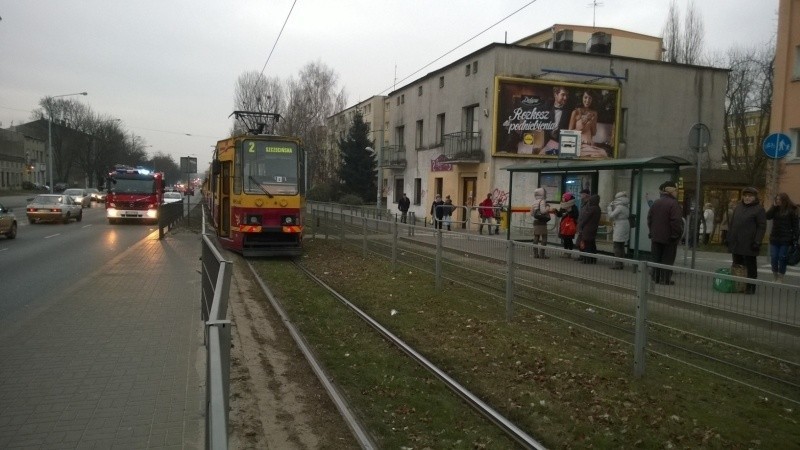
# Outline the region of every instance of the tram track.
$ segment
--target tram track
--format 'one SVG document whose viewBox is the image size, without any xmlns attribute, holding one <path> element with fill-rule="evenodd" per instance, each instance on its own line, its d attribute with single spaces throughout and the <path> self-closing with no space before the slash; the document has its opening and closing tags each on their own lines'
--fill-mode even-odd
<svg viewBox="0 0 800 450">
<path fill-rule="evenodd" d="M 544 449 L 544 446 L 471 392 L 380 323 L 300 264 L 294 263 L 294 267 L 333 298 L 346 307 L 362 321 L 367 324 L 393 346 L 401 351 L 428 373 L 435 377 L 473 409 L 484 417 L 507 436 L 524 448 L 535 449 Z M 279 316 L 314 372 L 362 448 L 378 448 L 338 388 L 331 380 L 297 328 L 281 304 L 250 262 L 248 260 L 247 265 L 265 295 Z"/>
</svg>

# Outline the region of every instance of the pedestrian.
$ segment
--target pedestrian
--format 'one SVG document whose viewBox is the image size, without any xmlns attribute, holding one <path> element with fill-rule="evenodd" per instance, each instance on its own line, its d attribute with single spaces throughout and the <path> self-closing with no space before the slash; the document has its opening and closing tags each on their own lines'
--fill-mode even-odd
<svg viewBox="0 0 800 450">
<path fill-rule="evenodd" d="M 544 188 L 540 187 L 534 190 L 534 201 L 531 207 L 531 215 L 533 219 L 533 243 L 541 246 L 534 247 L 534 258 L 549 259 L 545 252 L 545 248 L 547 244 L 547 236 L 548 232 L 547 225 L 550 219 L 550 208 L 546 201 L 546 192 Z"/>
<path fill-rule="evenodd" d="M 578 223 L 580 223 L 582 216 L 585 216 L 588 205 L 588 200 L 591 195 L 589 189 L 582 189 L 579 193 L 580 198 L 579 211 Z M 580 235 L 577 234 L 576 244 L 578 245 L 579 250 L 582 250 L 581 245 L 580 239 Z M 584 261 L 586 257 L 582 255 L 579 256 L 579 261 L 582 262 Z M 579 229 L 576 223 L 576 229 L 579 230 Z"/>
<path fill-rule="evenodd" d="M 597 233 L 601 216 L 601 210 L 599 206 L 600 200 L 600 196 L 595 194 L 588 197 L 585 208 L 582 206 L 577 225 L 579 249 L 583 252 L 593 254 L 597 254 L 596 239 Z M 582 262 L 585 264 L 596 264 L 596 258 L 586 256 Z"/>
<path fill-rule="evenodd" d="M 452 216 L 455 208 L 449 195 L 445 197 L 444 203 L 442 207 L 443 211 L 443 222 L 446 226 L 448 231 L 451 231 Z"/>
<path fill-rule="evenodd" d="M 435 230 L 436 229 L 441 229 L 443 221 L 444 213 L 444 209 L 443 207 L 444 203 L 442 199 L 440 194 L 436 194 L 433 202 L 431 208 L 431 215 Z"/>
<path fill-rule="evenodd" d="M 648 212 L 647 221 L 651 243 L 652 262 L 665 265 L 673 265 L 677 254 L 677 248 L 683 233 L 683 218 L 682 209 L 677 200 L 677 187 L 673 181 L 665 181 L 660 187 L 660 198 L 654 202 Z M 672 270 L 660 268 L 654 268 L 652 274 L 653 281 L 657 284 L 672 285 Z"/>
<path fill-rule="evenodd" d="M 494 204 L 493 210 L 495 222 L 496 223 L 495 230 L 495 234 L 499 236 L 499 230 L 502 219 L 503 206 L 502 202 L 498 199 Z"/>
<path fill-rule="evenodd" d="M 798 223 L 798 208 L 789 197 L 787 193 L 780 193 L 774 198 L 774 203 L 766 213 L 766 220 L 773 220 L 770 236 L 770 252 L 771 266 L 773 274 L 773 280 L 782 284 L 786 272 L 787 264 L 787 254 L 789 249 L 793 243 L 797 242 L 800 237 L 800 226 Z"/>
<path fill-rule="evenodd" d="M 613 229 L 613 242 L 614 256 L 618 258 L 624 258 L 625 254 L 625 246 L 630 237 L 631 226 L 629 218 L 630 216 L 630 200 L 626 191 L 621 191 L 616 194 L 613 201 L 607 207 L 607 218 L 612 221 Z M 615 261 L 610 269 L 619 270 L 624 268 L 624 264 L 620 261 Z"/>
<path fill-rule="evenodd" d="M 727 236 L 730 220 L 734 210 L 738 202 L 735 198 L 730 198 L 729 202 L 725 209 L 723 210 L 723 214 L 720 223 L 720 230 L 721 234 L 720 239 L 723 244 L 727 241 Z"/>
<path fill-rule="evenodd" d="M 703 244 L 708 245 L 714 232 L 715 228 L 715 213 L 711 203 L 705 203 L 703 213 L 703 218 L 701 224 L 701 232 L 703 236 Z"/>
<path fill-rule="evenodd" d="M 742 200 L 736 207 L 731 217 L 727 238 L 727 246 L 732 255 L 733 264 L 743 265 L 746 269 L 748 278 L 757 279 L 757 257 L 760 252 L 760 246 L 766 231 L 766 212 L 759 202 L 757 189 L 753 187 L 747 187 L 742 190 Z M 747 284 L 745 294 L 755 294 L 756 288 L 755 284 Z"/>
<path fill-rule="evenodd" d="M 573 240 L 577 231 L 577 221 L 579 216 L 579 212 L 578 208 L 575 204 L 575 198 L 572 193 L 567 192 L 562 195 L 562 200 L 558 210 L 554 213 L 560 218 L 559 227 L 559 236 L 562 241 L 562 247 L 566 250 L 574 250 L 574 245 Z M 566 258 L 571 258 L 571 253 L 564 253 L 562 256 Z"/>
<path fill-rule="evenodd" d="M 494 218 L 494 203 L 492 200 L 492 195 L 490 192 L 483 201 L 479 203 L 478 211 L 481 222 L 479 226 L 479 234 L 482 234 L 483 227 L 486 222 L 487 225 L 489 235 L 492 234 L 492 221 Z"/>
<path fill-rule="evenodd" d="M 410 207 L 410 200 L 404 192 L 402 196 L 398 202 L 398 208 L 401 213 L 401 223 L 407 223 L 407 214 Z"/>
</svg>

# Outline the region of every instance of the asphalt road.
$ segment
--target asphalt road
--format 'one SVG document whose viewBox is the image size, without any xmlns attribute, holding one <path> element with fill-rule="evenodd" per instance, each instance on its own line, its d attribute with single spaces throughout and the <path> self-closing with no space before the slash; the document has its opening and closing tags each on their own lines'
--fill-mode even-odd
<svg viewBox="0 0 800 450">
<path fill-rule="evenodd" d="M 0 302 L 0 327 L 13 323 L 19 314 L 25 314 L 47 306 L 51 302 L 74 281 L 87 277 L 92 277 L 95 271 L 121 251 L 133 245 L 157 229 L 156 225 L 108 225 L 103 204 L 92 204 L 92 208 L 84 208 L 82 222 L 29 224 L 25 215 L 25 196 L 0 198 L 0 203 L 12 209 L 18 220 L 18 230 L 16 240 L 0 238 Z"/>
</svg>

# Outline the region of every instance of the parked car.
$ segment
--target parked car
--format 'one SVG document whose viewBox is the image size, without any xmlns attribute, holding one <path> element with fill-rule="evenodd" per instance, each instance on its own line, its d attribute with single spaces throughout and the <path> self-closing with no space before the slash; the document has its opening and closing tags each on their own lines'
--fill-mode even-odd
<svg viewBox="0 0 800 450">
<path fill-rule="evenodd" d="M 17 220 L 11 209 L 6 208 L 0 203 L 0 234 L 4 235 L 9 239 L 13 239 L 16 237 L 17 229 Z"/>
<path fill-rule="evenodd" d="M 64 190 L 63 194 L 71 197 L 75 202 L 79 204 L 84 208 L 91 206 L 91 197 L 89 193 L 86 189 L 72 188 Z"/>
<path fill-rule="evenodd" d="M 59 193 L 64 191 L 68 187 L 67 183 L 63 182 L 59 182 L 55 183 L 53 188 L 54 192 L 58 192 Z"/>
<path fill-rule="evenodd" d="M 87 190 L 90 196 L 92 201 L 99 202 L 105 202 L 107 194 L 106 193 L 95 188 L 89 188 L 85 190 Z"/>
<path fill-rule="evenodd" d="M 183 199 L 181 193 L 177 192 L 165 192 L 163 196 L 164 203 L 166 204 L 170 203 L 181 202 Z"/>
<path fill-rule="evenodd" d="M 71 218 L 79 222 L 82 220 L 82 206 L 74 201 L 69 195 L 57 194 L 41 194 L 37 196 L 27 205 L 26 212 L 29 223 L 33 223 L 45 221 L 60 221 L 67 224 Z"/>
</svg>

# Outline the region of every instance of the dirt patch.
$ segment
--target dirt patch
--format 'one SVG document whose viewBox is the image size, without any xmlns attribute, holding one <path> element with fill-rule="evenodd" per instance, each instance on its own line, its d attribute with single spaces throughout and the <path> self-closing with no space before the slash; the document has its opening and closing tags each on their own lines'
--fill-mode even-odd
<svg viewBox="0 0 800 450">
<path fill-rule="evenodd" d="M 234 255 L 229 255 L 234 261 L 230 292 L 229 316 L 234 325 L 232 329 L 231 375 L 230 448 L 283 449 L 325 449 L 358 448 L 348 429 L 281 321 L 255 281 L 245 261 Z"/>
</svg>

